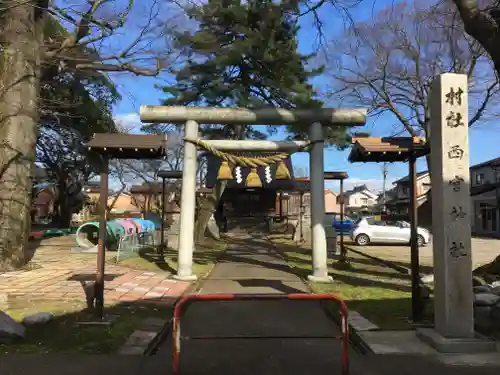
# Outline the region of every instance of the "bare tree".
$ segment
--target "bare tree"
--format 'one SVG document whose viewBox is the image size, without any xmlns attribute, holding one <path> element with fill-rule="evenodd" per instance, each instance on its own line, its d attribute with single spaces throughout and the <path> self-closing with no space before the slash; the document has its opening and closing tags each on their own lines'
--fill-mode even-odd
<svg viewBox="0 0 500 375">
<path fill-rule="evenodd" d="M 466 0 L 453 0 L 464 24 L 465 30 L 468 34 L 480 43 L 483 48 L 487 51 L 492 60 L 497 73 L 500 74 L 500 48 L 497 47 L 500 45 L 500 2 L 497 0 L 488 1 Z"/>
<path fill-rule="evenodd" d="M 112 0 L 83 0 L 75 2 L 48 0 L 1 0 L 0 5 L 0 94 L 0 137 L 1 141 L 0 152 L 0 269 L 7 269 L 19 266 L 24 262 L 24 246 L 27 240 L 30 226 L 29 214 L 31 203 L 31 179 L 35 156 L 35 148 L 39 115 L 39 102 L 41 67 L 49 65 L 61 70 L 84 70 L 106 72 L 128 72 L 138 75 L 156 76 L 166 65 L 170 52 L 165 42 L 169 40 L 161 35 L 165 30 L 164 3 L 156 0 L 119 2 Z M 45 36 L 48 26 L 52 27 L 51 32 Z"/>
<path fill-rule="evenodd" d="M 327 73 L 330 78 L 331 97 L 342 102 L 362 104 L 369 107 L 373 116 L 389 113 L 394 121 L 393 134 L 408 133 L 413 136 L 420 135 L 430 136 L 429 106 L 427 100 L 431 83 L 439 74 L 449 72 L 468 74 L 469 82 L 469 101 L 471 112 L 468 125 L 472 127 L 480 118 L 487 120 L 498 100 L 499 92 L 499 80 L 492 65 L 481 46 L 471 38 L 467 36 L 455 11 L 445 3 L 434 5 L 422 5 L 416 2 L 395 4 L 380 11 L 373 21 L 358 24 L 347 30 L 345 36 L 330 43 L 327 58 Z"/>
</svg>

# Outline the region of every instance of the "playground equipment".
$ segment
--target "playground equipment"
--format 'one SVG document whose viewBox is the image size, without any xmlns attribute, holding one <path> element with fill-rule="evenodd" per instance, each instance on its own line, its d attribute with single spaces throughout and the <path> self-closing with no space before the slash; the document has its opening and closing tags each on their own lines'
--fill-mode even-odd
<svg viewBox="0 0 500 375">
<path fill-rule="evenodd" d="M 154 221 L 149 219 L 133 218 L 124 218 L 120 219 L 112 220 L 106 222 L 106 241 L 105 245 L 108 250 L 117 250 L 121 238 L 125 236 L 136 235 L 140 237 L 145 235 L 147 233 L 154 232 L 160 228 L 161 224 L 158 220 Z M 89 249 L 97 246 L 99 237 L 99 222 L 95 221 L 82 224 L 76 231 L 76 242 L 79 247 Z M 155 219 L 158 215 L 149 212 L 148 217 Z"/>
<path fill-rule="evenodd" d="M 181 318 L 184 311 L 186 310 L 185 305 L 191 302 L 227 301 L 258 300 L 279 300 L 324 301 L 333 301 L 338 303 L 340 316 L 341 336 L 325 336 L 321 338 L 336 338 L 341 340 L 341 367 L 341 375 L 349 375 L 350 368 L 349 363 L 349 340 L 348 317 L 348 310 L 344 301 L 336 296 L 328 294 L 312 294 L 298 293 L 296 294 L 191 294 L 181 297 L 179 301 L 175 304 L 172 327 L 172 367 L 174 375 L 180 375 L 181 333 Z M 197 339 L 197 337 L 189 337 L 190 340 Z M 240 338 L 249 338 L 247 335 Z M 289 337 L 278 337 L 281 338 L 291 338 Z M 200 340 L 204 337 L 198 337 Z"/>
</svg>

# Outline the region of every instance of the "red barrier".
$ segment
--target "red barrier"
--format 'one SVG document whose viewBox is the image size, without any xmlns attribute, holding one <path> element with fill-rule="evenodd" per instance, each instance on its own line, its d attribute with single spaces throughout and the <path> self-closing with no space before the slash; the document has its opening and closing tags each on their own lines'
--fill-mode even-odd
<svg viewBox="0 0 500 375">
<path fill-rule="evenodd" d="M 180 328 L 182 313 L 182 309 L 185 304 L 191 301 L 224 301 L 247 300 L 309 300 L 332 301 L 339 303 L 340 309 L 342 337 L 341 347 L 342 363 L 342 375 L 349 375 L 349 348 L 348 311 L 345 302 L 338 297 L 328 294 L 190 294 L 182 297 L 176 304 L 174 310 L 172 335 L 173 339 L 172 350 L 172 358 L 173 374 L 178 375 L 180 370 L 181 331 Z"/>
</svg>

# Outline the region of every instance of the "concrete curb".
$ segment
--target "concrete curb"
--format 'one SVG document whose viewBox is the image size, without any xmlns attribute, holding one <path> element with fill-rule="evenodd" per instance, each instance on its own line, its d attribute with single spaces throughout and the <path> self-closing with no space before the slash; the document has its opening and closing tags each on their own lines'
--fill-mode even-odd
<svg viewBox="0 0 500 375">
<path fill-rule="evenodd" d="M 373 352 L 371 349 L 358 334 L 356 329 L 353 328 L 352 324 L 348 323 L 349 331 L 349 340 L 354 348 L 362 355 L 373 354 Z M 341 326 L 340 318 L 331 312 L 327 305 L 329 303 L 326 301 L 321 301 L 321 306 L 325 314 L 339 327 Z M 286 258 L 277 250 L 278 245 L 272 242 L 269 238 L 268 240 L 274 248 L 275 253 L 282 259 L 288 263 Z M 307 287 L 312 294 L 314 292 L 310 287 L 308 281 L 301 279 Z M 289 266 L 293 273 L 293 267 Z"/>
<path fill-rule="evenodd" d="M 356 329 L 351 325 L 353 324 L 348 323 L 349 333 L 349 340 L 356 351 L 363 355 L 372 354 L 374 353 L 370 347 L 361 337 Z M 332 320 L 341 328 L 341 324 L 339 316 L 336 315 L 331 312 L 327 305 L 328 301 L 322 301 L 321 305 L 326 315 Z"/>
<path fill-rule="evenodd" d="M 131 354 L 147 356 L 153 355 L 159 346 L 170 334 L 172 326 L 172 319 L 174 303 L 171 311 L 171 315 L 167 320 L 162 322 L 161 328 L 153 331 L 138 330 L 134 331 L 120 351 L 120 354 Z M 178 297 L 176 303 L 183 295 L 190 294 L 199 290 L 204 280 L 210 275 L 225 251 L 223 251 L 216 259 L 211 269 L 204 276 L 188 286 L 181 296 Z M 135 337 L 141 336 L 139 335 L 143 335 L 150 338 L 146 341 L 145 339 L 143 345 L 127 345 L 127 343 L 132 343 Z M 145 334 L 146 331 L 149 335 Z"/>
<path fill-rule="evenodd" d="M 125 343 L 119 350 L 118 354 L 123 355 L 138 355 L 149 356 L 153 354 L 159 345 L 170 332 L 174 304 L 169 312 L 169 316 L 166 320 L 153 318 L 148 318 L 142 321 L 138 329 L 134 330 Z M 177 300 L 178 301 L 183 295 L 191 292 L 196 287 L 196 283 L 189 286 Z"/>
<path fill-rule="evenodd" d="M 146 319 L 141 322 L 140 328 L 133 332 L 119 351 L 118 354 L 123 355 L 143 355 L 154 341 L 156 340 L 159 334 L 167 324 L 165 324 L 164 320 L 152 318 L 150 319 Z"/>
</svg>

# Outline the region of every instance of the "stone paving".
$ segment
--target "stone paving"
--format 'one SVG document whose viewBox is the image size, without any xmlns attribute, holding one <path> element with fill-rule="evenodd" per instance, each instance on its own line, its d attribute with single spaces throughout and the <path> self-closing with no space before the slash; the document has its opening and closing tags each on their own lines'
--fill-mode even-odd
<svg viewBox="0 0 500 375">
<path fill-rule="evenodd" d="M 96 254 L 83 254 L 71 253 L 70 249 L 74 246 L 74 236 L 52 238 L 43 240 L 37 248 L 31 261 L 31 270 L 24 270 L 0 274 L 0 294 L 9 297 L 18 297 L 42 300 L 66 299 L 86 301 L 86 286 L 95 279 L 96 265 Z M 153 302 L 161 304 L 172 304 L 186 289 L 191 283 L 173 280 L 169 272 L 149 272 L 134 270 L 114 264 L 106 264 L 105 291 L 105 302 L 122 301 L 126 302 L 137 301 Z M 113 251 L 106 255 L 108 261 L 116 255 Z"/>
</svg>

